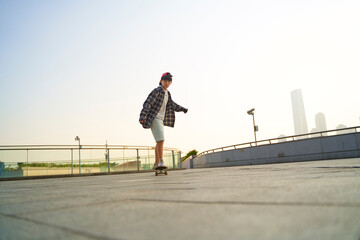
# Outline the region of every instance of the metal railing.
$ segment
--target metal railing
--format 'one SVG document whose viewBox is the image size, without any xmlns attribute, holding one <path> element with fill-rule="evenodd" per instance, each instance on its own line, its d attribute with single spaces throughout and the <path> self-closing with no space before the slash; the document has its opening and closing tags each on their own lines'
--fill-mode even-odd
<svg viewBox="0 0 360 240">
<path fill-rule="evenodd" d="M 151 171 L 155 161 L 154 150 L 154 146 L 136 146 L 114 145 L 4 145 L 0 147 L 0 178 L 31 176 L 56 175 L 78 174 L 91 173 L 102 173 L 133 171 Z M 165 147 L 163 157 L 165 164 L 174 169 L 181 167 L 181 151 L 177 149 Z"/>
<path fill-rule="evenodd" d="M 218 152 L 229 150 L 245 148 L 249 147 L 253 147 L 270 144 L 295 141 L 307 139 L 310 137 L 320 137 L 331 136 L 331 134 L 345 134 L 350 133 L 357 132 L 360 130 L 360 126 L 354 126 L 356 127 L 352 127 L 332 130 L 315 132 L 311 133 L 297 135 L 287 136 L 269 139 L 263 140 L 232 145 L 216 148 L 204 151 L 198 154 L 196 157 L 198 157 L 206 154 Z"/>
</svg>

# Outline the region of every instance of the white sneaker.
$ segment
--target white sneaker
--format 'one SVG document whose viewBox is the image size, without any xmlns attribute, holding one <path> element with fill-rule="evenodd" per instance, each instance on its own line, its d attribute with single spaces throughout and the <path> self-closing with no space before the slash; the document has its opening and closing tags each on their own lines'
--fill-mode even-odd
<svg viewBox="0 0 360 240">
<path fill-rule="evenodd" d="M 166 167 L 167 169 L 167 166 L 165 165 L 163 160 L 161 158 L 160 161 L 158 165 L 158 167 Z"/>
<path fill-rule="evenodd" d="M 158 164 L 154 163 L 154 165 L 152 169 L 155 170 L 158 166 Z"/>
</svg>

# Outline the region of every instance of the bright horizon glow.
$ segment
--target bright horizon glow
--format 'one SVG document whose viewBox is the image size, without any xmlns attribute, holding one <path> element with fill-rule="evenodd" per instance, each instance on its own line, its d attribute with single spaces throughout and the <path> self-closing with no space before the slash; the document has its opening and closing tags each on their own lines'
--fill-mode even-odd
<svg viewBox="0 0 360 240">
<path fill-rule="evenodd" d="M 302 90 L 307 121 L 309 130 L 315 127 L 315 115 L 320 112 L 324 113 L 328 130 L 334 129 L 340 124 L 350 127 L 360 125 L 359 71 L 360 61 L 359 1 L 302 1 L 298 2 L 278 1 L 257 1 L 253 2 L 231 1 L 87 1 L 83 0 L 71 1 L 8 1 L 0 0 L 0 145 L 19 144 L 76 144 L 74 137 L 79 136 L 83 145 L 102 144 L 138 145 L 153 146 L 154 141 L 150 130 L 144 130 L 138 122 L 141 107 L 148 94 L 157 86 L 162 73 L 169 71 L 174 76 L 173 83 L 169 89 L 175 102 L 190 110 L 187 114 L 177 113 L 175 128 L 165 128 L 165 146 L 177 148 L 185 152 L 196 148 L 199 152 L 213 148 L 253 141 L 252 119 L 245 111 L 255 107 L 255 121 L 259 128 L 257 140 L 277 138 L 280 134 L 294 135 L 290 92 L 296 89 Z"/>
</svg>

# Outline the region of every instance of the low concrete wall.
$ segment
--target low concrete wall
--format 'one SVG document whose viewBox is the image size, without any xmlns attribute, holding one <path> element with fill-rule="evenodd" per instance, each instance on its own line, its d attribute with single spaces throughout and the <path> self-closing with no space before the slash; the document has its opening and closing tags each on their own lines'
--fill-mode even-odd
<svg viewBox="0 0 360 240">
<path fill-rule="evenodd" d="M 246 165 L 295 162 L 321 160 L 360 157 L 360 133 L 350 133 L 341 135 L 312 138 L 288 142 L 264 145 L 259 146 L 225 151 L 206 154 L 193 159 L 193 168 L 218 167 Z M 191 164 L 183 163 L 183 167 Z"/>
<path fill-rule="evenodd" d="M 193 160 L 195 157 L 196 156 L 192 156 L 190 157 L 184 161 L 182 162 L 181 166 L 182 168 L 186 168 L 188 169 L 193 168 Z"/>
</svg>

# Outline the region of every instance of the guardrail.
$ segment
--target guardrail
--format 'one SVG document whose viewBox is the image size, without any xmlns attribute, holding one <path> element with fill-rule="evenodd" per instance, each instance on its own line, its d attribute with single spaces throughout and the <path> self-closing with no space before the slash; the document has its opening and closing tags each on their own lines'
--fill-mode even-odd
<svg viewBox="0 0 360 240">
<path fill-rule="evenodd" d="M 255 147 L 261 145 L 269 144 L 273 144 L 276 140 L 277 141 L 276 143 L 295 141 L 306 139 L 310 137 L 319 137 L 328 136 L 332 134 L 336 135 L 339 134 L 344 134 L 352 132 L 357 132 L 360 130 L 360 126 L 354 126 L 356 127 L 352 127 L 332 130 L 315 132 L 306 134 L 295 135 L 269 139 L 257 141 L 255 142 L 250 142 L 233 145 L 226 146 L 212 149 L 204 151 L 198 154 L 196 157 L 211 153 L 224 151 L 234 149 L 239 149 L 249 147 Z"/>
<path fill-rule="evenodd" d="M 155 161 L 154 150 L 154 146 L 136 146 L 114 145 L 2 145 L 0 148 L 0 178 L 30 176 L 53 175 L 80 174 L 87 173 L 137 171 L 151 171 Z M 163 158 L 166 164 L 173 169 L 181 167 L 181 151 L 175 148 L 165 148 Z"/>
</svg>

